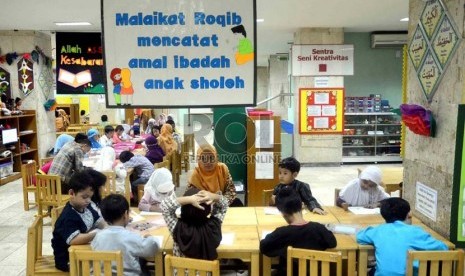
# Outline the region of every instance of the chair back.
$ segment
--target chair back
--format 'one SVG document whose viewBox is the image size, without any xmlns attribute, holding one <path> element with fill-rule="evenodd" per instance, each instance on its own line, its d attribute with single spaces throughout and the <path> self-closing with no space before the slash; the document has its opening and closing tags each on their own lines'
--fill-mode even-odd
<svg viewBox="0 0 465 276">
<path fill-rule="evenodd" d="M 70 260 L 70 275 L 74 275 L 76 276 L 80 275 L 84 276 L 91 275 L 97 276 L 101 275 L 110 276 L 115 274 L 112 274 L 112 266 L 116 270 L 116 275 L 123 276 L 123 257 L 121 251 L 104 251 L 82 250 L 78 249 L 70 248 L 69 252 Z"/>
<path fill-rule="evenodd" d="M 335 187 L 334 198 L 334 206 L 337 206 L 337 199 L 339 198 L 339 194 L 341 190 L 342 189 L 336 188 Z"/>
<path fill-rule="evenodd" d="M 46 164 L 47 163 L 51 161 L 53 161 L 54 157 L 45 157 L 47 158 L 42 158 L 40 161 L 40 168 Z"/>
<path fill-rule="evenodd" d="M 114 171 L 102 171 L 101 173 L 105 175 L 106 176 L 106 180 L 104 188 L 102 194 L 102 198 L 103 198 L 113 193 L 113 194 L 117 194 L 116 175 Z"/>
<path fill-rule="evenodd" d="M 43 217 L 43 211 L 44 207 L 49 206 L 56 207 L 65 205 L 68 200 L 69 202 L 69 195 L 62 195 L 62 191 L 61 180 L 60 176 L 56 175 L 44 175 L 36 174 L 36 189 L 38 205 L 38 214 Z"/>
<path fill-rule="evenodd" d="M 460 249 L 459 250 L 445 251 L 414 251 L 410 250 L 408 253 L 407 262 L 407 276 L 413 276 L 414 274 L 413 261 L 419 261 L 418 276 L 434 275 L 449 276 L 453 275 L 456 276 L 464 276 L 464 251 Z"/>
<path fill-rule="evenodd" d="M 182 275 L 197 276 L 195 275 L 204 276 L 210 275 L 213 276 L 219 276 L 220 272 L 219 261 L 217 260 L 211 261 L 180 257 L 176 257 L 168 254 L 165 258 L 165 276 L 172 276 L 175 268 L 178 272 L 178 275 Z M 185 273 L 179 273 L 183 270 L 185 270 Z"/>
<path fill-rule="evenodd" d="M 194 135 L 193 133 L 191 134 L 184 134 L 184 141 L 187 145 L 187 151 L 188 153 L 193 152 L 191 153 L 195 155 L 195 142 Z"/>
<path fill-rule="evenodd" d="M 166 159 L 165 158 L 162 162 L 156 163 L 154 164 L 154 168 L 156 169 L 161 168 L 165 168 L 169 170 L 170 168 L 170 161 Z"/>
<path fill-rule="evenodd" d="M 22 164 L 21 167 L 22 180 L 23 194 L 24 210 L 28 212 L 30 205 L 35 206 L 37 203 L 37 201 L 33 203 L 29 203 L 29 192 L 36 192 L 35 181 L 36 183 L 36 175 L 35 177 L 37 170 L 36 163 L 37 162 L 33 161 L 31 162 L 26 164 Z"/>
<path fill-rule="evenodd" d="M 190 168 L 190 159 L 188 143 L 185 140 L 181 145 L 181 157 L 182 165 L 181 165 L 184 169 L 185 172 L 188 172 Z"/>
<path fill-rule="evenodd" d="M 65 205 L 62 206 L 54 207 L 53 207 L 51 211 L 51 224 L 53 230 L 54 228 L 54 226 L 57 220 L 61 214 L 63 210 L 65 207 Z"/>
<path fill-rule="evenodd" d="M 398 184 L 385 184 L 385 192 L 391 195 L 392 192 L 399 191 L 399 197 L 402 198 L 402 192 L 403 188 L 402 187 L 403 183 L 402 182 Z"/>
<path fill-rule="evenodd" d="M 287 276 L 293 276 L 293 260 L 296 259 L 298 260 L 298 276 L 305 276 L 309 275 L 312 276 L 323 275 L 321 276 L 329 275 L 333 275 L 342 276 L 342 256 L 341 252 L 335 252 L 312 250 L 294 248 L 289 245 L 287 252 Z M 330 273 L 330 264 L 335 262 L 336 266 L 336 274 Z M 309 261 L 309 274 L 307 271 L 307 265 Z"/>
<path fill-rule="evenodd" d="M 263 206 L 270 206 L 270 203 L 271 197 L 273 193 L 274 189 L 267 189 L 262 191 L 262 202 Z"/>
<path fill-rule="evenodd" d="M 180 175 L 182 170 L 181 165 L 181 156 L 179 152 L 177 151 L 173 151 L 170 156 L 171 158 L 171 171 L 173 178 L 173 182 L 177 188 L 178 187 L 180 186 Z"/>
</svg>

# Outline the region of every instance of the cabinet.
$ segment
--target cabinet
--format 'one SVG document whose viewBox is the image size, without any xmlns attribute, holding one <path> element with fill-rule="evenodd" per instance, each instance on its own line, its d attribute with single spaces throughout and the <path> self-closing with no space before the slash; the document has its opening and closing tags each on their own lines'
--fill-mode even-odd
<svg viewBox="0 0 465 276">
<path fill-rule="evenodd" d="M 345 113 L 344 118 L 345 125 L 344 129 L 342 150 L 343 154 L 342 162 L 400 162 L 401 136 L 401 117 L 394 113 L 387 112 L 385 113 Z"/>
<path fill-rule="evenodd" d="M 8 125 L 10 129 L 16 129 L 18 138 L 18 142 L 11 143 L 4 145 L 2 137 L 0 140 L 0 152 L 4 152 L 6 150 L 10 150 L 13 154 L 8 157 L 4 157 L 0 156 L 0 166 L 12 166 L 12 174 L 5 175 L 3 172 L 0 176 L 0 186 L 14 180 L 21 178 L 21 164 L 29 160 L 34 160 L 38 164 L 38 144 L 37 137 L 36 114 L 34 110 L 23 110 L 23 115 L 7 116 L 0 116 L 0 123 L 5 129 Z"/>
<path fill-rule="evenodd" d="M 62 109 L 68 114 L 69 118 L 71 124 L 80 124 L 80 115 L 79 104 L 58 104 L 56 107 L 56 109 Z"/>
</svg>

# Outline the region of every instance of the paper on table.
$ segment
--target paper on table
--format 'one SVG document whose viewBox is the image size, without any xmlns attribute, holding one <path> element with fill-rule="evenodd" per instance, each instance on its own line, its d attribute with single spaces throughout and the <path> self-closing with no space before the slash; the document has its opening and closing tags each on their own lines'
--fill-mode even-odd
<svg viewBox="0 0 465 276">
<path fill-rule="evenodd" d="M 275 207 L 265 207 L 264 209 L 264 213 L 267 215 L 281 215 L 280 211 Z"/>
<path fill-rule="evenodd" d="M 335 224 L 333 233 L 350 234 L 355 234 L 357 230 L 357 228 L 352 226 L 342 225 L 336 225 Z"/>
<path fill-rule="evenodd" d="M 138 214 L 133 211 L 130 212 L 130 218 L 131 216 L 132 220 L 131 222 L 135 222 L 144 221 L 145 219 L 145 218 Z"/>
<path fill-rule="evenodd" d="M 267 230 L 263 230 L 262 232 L 261 239 L 267 238 L 265 237 L 273 231 L 271 231 Z"/>
<path fill-rule="evenodd" d="M 380 214 L 380 208 L 375 208 L 369 209 L 371 208 L 357 207 L 351 207 L 347 208 L 353 213 L 359 215 L 376 214 Z"/>
<path fill-rule="evenodd" d="M 141 211 L 139 214 L 142 216 L 149 216 L 158 215 L 162 215 L 162 213 L 160 212 L 155 212 L 145 211 Z"/>
<path fill-rule="evenodd" d="M 163 236 L 157 235 L 153 236 L 152 236 L 156 241 L 160 249 L 162 247 L 163 243 Z"/>
<path fill-rule="evenodd" d="M 235 234 L 233 233 L 222 233 L 222 239 L 220 243 L 222 245 L 233 245 L 234 243 L 234 238 Z"/>
</svg>

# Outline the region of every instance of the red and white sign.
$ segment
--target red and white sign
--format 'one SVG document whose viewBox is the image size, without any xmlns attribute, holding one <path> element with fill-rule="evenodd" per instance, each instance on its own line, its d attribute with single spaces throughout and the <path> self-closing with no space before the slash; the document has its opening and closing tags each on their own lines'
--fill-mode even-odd
<svg viewBox="0 0 465 276">
<path fill-rule="evenodd" d="M 354 52 L 354 47 L 351 43 L 350 45 L 292 45 L 292 76 L 332 76 L 353 75 L 354 69 L 354 60 L 353 56 Z"/>
</svg>

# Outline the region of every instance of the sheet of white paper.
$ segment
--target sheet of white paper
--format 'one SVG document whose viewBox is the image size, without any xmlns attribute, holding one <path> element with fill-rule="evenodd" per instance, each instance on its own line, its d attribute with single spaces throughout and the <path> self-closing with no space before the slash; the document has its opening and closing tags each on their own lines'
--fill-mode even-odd
<svg viewBox="0 0 465 276">
<path fill-rule="evenodd" d="M 308 106 L 307 107 L 307 116 L 321 116 L 322 108 L 322 106 L 320 105 L 310 105 Z"/>
<path fill-rule="evenodd" d="M 263 230 L 262 232 L 261 239 L 267 238 L 265 237 L 273 231 Z"/>
<path fill-rule="evenodd" d="M 163 244 L 163 236 L 155 235 L 156 236 L 152 236 L 156 241 L 159 247 L 160 249 Z"/>
<path fill-rule="evenodd" d="M 315 93 L 314 103 L 317 104 L 329 104 L 329 93 Z"/>
<path fill-rule="evenodd" d="M 258 148 L 271 148 L 273 147 L 274 139 L 274 121 L 272 120 L 256 120 L 255 123 L 255 147 Z"/>
<path fill-rule="evenodd" d="M 380 214 L 380 208 L 375 208 L 369 209 L 371 208 L 357 207 L 349 207 L 348 210 L 355 214 L 361 215 L 372 214 Z"/>
<path fill-rule="evenodd" d="M 357 229 L 354 227 L 342 225 L 335 225 L 334 230 L 335 233 L 348 234 L 355 234 Z"/>
<path fill-rule="evenodd" d="M 274 169 L 273 152 L 256 152 L 255 169 L 255 178 L 258 179 L 274 179 Z"/>
<path fill-rule="evenodd" d="M 139 215 L 144 216 L 151 216 L 158 215 L 162 215 L 162 213 L 160 212 L 153 212 L 145 211 L 141 211 L 139 214 Z"/>
<path fill-rule="evenodd" d="M 280 211 L 275 207 L 265 207 L 264 209 L 264 213 L 267 215 L 281 215 Z"/>
<path fill-rule="evenodd" d="M 322 116 L 336 116 L 336 106 L 332 105 L 327 105 L 329 106 L 322 106 Z"/>
<path fill-rule="evenodd" d="M 235 234 L 233 233 L 222 233 L 222 239 L 220 243 L 222 245 L 232 245 L 234 244 L 234 240 Z"/>
<path fill-rule="evenodd" d="M 314 128 L 318 129 L 319 128 L 328 128 L 329 126 L 329 121 L 327 117 L 323 117 L 319 118 L 315 118 L 314 121 Z"/>
<path fill-rule="evenodd" d="M 138 214 L 133 211 L 130 212 L 130 217 L 132 218 L 132 222 L 137 222 L 147 220 L 144 217 Z"/>
</svg>

